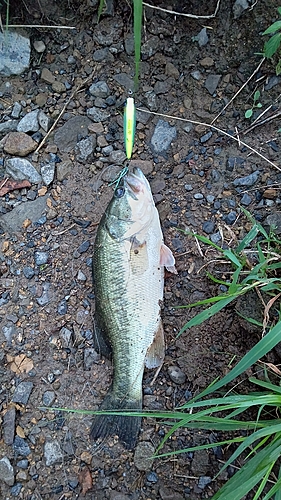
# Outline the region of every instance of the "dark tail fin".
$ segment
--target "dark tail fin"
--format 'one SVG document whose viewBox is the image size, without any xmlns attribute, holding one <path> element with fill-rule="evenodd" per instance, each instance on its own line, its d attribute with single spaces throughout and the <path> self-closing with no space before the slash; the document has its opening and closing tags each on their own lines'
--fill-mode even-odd
<svg viewBox="0 0 281 500">
<path fill-rule="evenodd" d="M 118 435 L 119 439 L 123 442 L 126 448 L 131 449 L 135 447 L 141 424 L 141 417 L 116 415 L 104 415 L 100 414 L 95 416 L 92 425 L 90 433 L 90 437 L 94 440 L 101 438 L 105 439 L 106 438 L 113 435 Z M 106 397 L 99 410 L 115 410 L 142 411 L 142 400 L 133 400 L 116 398 L 113 392 L 110 392 Z"/>
</svg>

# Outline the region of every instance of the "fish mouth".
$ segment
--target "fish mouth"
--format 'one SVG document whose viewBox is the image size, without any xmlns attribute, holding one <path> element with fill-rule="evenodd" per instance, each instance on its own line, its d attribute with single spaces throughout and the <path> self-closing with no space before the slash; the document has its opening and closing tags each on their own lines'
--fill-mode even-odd
<svg viewBox="0 0 281 500">
<path fill-rule="evenodd" d="M 124 178 L 124 184 L 132 198 L 136 200 L 138 199 L 137 195 L 141 193 L 144 193 L 148 186 L 150 191 L 150 188 L 147 180 L 142 172 L 138 167 L 134 167 L 133 172 L 129 172 Z"/>
</svg>

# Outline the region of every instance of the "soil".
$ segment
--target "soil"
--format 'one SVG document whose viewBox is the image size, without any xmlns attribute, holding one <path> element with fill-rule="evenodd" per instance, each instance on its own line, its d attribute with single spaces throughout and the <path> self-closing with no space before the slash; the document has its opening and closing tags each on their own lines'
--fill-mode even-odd
<svg viewBox="0 0 281 500">
<path fill-rule="evenodd" d="M 55 122 L 63 109 L 59 120 L 38 153 L 30 153 L 27 157 L 38 170 L 52 155 L 56 155 L 56 172 L 53 181 L 46 187 L 40 183 L 9 192 L 1 197 L 0 302 L 0 416 L 2 420 L 0 458 L 7 457 L 13 469 L 11 483 L 1 482 L 1 498 L 52 499 L 169 500 L 210 498 L 235 470 L 231 467 L 213 481 L 229 452 L 219 447 L 157 459 L 143 466 L 134 452 L 124 449 L 116 436 L 97 444 L 88 439 L 92 415 L 65 412 L 60 409 L 97 410 L 113 378 L 111 362 L 98 356 L 93 347 L 94 296 L 92 286 L 91 261 L 97 225 L 112 194 L 109 182 L 123 166 L 118 160 L 123 152 L 122 110 L 134 73 L 134 60 L 131 49 L 132 15 L 129 4 L 120 2 L 111 16 L 103 15 L 98 25 L 95 1 L 79 4 L 33 1 L 28 7 L 23 3 L 14 24 L 31 24 L 76 26 L 74 30 L 39 28 L 28 30 L 32 46 L 30 69 L 19 77 L 1 77 L 0 110 L 3 122 L 9 118 L 15 102 L 22 103 L 21 116 L 39 107 Z M 276 79 L 273 61 L 265 61 L 248 83 L 244 85 L 260 63 L 263 40 L 261 34 L 277 17 L 278 2 L 259 0 L 235 19 L 232 1 L 222 2 L 215 17 L 196 19 L 174 15 L 149 8 L 145 9 L 142 58 L 139 87 L 135 97 L 136 106 L 151 113 L 138 113 L 133 162 L 141 167 L 150 181 L 160 215 L 165 241 L 175 254 L 178 276 L 166 274 L 163 319 L 167 349 L 163 367 L 152 386 L 154 371 L 144 371 L 144 410 L 170 410 L 183 404 L 218 377 L 223 376 L 257 341 L 262 332 L 254 333 L 239 321 L 234 306 L 230 306 L 208 321 L 177 336 L 183 325 L 201 309 L 175 309 L 222 292 L 221 288 L 206 277 L 207 264 L 214 256 L 211 250 L 180 230 L 192 231 L 207 235 L 219 244 L 230 244 L 244 237 L 251 225 L 241 210 L 241 204 L 260 222 L 268 225 L 267 216 L 280 212 L 280 117 L 246 132 L 260 112 L 271 106 L 265 117 L 276 114 L 280 107 L 280 80 Z M 220 434 L 180 428 L 165 444 L 162 452 L 220 440 Z M 151 418 L 144 419 L 138 443 L 147 443 L 146 454 L 156 449 L 168 428 L 167 424 Z M 70 146 L 64 146 L 72 125 L 64 135 L 61 128 L 75 116 L 85 117 L 93 105 L 109 115 L 105 118 L 85 121 L 86 127 Z M 161 118 L 177 131 L 170 146 L 160 152 L 152 146 L 155 128 Z M 206 2 L 188 2 L 188 7 L 171 1 L 172 10 L 199 15 L 212 15 L 217 2 Z M 34 220 L 23 214 L 19 228 L 10 224 L 19 222 L 18 210 L 41 198 L 43 204 Z M 85 162 L 75 146 L 79 140 L 91 136 L 93 148 Z M 106 98 L 93 96 L 89 90 L 93 82 L 107 82 L 109 94 Z M 245 119 L 244 112 L 253 105 L 253 92 L 260 89 L 261 110 L 255 109 L 252 121 Z M 58 82 L 68 85 L 63 89 L 41 78 L 43 68 L 47 68 Z M 233 181 L 258 172 L 255 182 L 239 187 Z M 208 42 L 200 47 L 196 37 L 203 27 L 207 27 Z M 46 49 L 40 54 L 32 47 L 35 40 L 44 42 Z M 278 364 L 277 353 L 270 353 L 266 359 Z M 252 150 L 232 139 L 231 134 L 251 146 Z M 215 119 L 216 130 L 197 122 L 210 123 Z M 211 93 L 206 87 L 207 78 L 210 83 L 216 82 Z M 219 277 L 225 270 L 217 264 L 215 271 Z M 176 380 L 170 367 L 178 367 Z M 159 113 L 188 120 L 162 117 Z M 0 166 L 2 178 L 6 177 L 4 166 Z M 3 160 L 11 156 L 3 151 Z"/>
</svg>

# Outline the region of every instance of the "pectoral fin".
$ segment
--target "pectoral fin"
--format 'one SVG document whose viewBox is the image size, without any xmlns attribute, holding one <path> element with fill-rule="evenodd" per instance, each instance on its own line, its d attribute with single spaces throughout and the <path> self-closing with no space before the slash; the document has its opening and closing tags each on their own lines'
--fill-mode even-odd
<svg viewBox="0 0 281 500">
<path fill-rule="evenodd" d="M 172 273 L 177 274 L 177 271 L 175 267 L 175 260 L 173 255 L 170 249 L 163 243 L 162 244 L 160 250 L 160 266 L 165 266 L 168 271 Z"/>
<path fill-rule="evenodd" d="M 145 363 L 146 368 L 155 368 L 162 365 L 164 360 L 165 352 L 164 330 L 163 329 L 162 321 L 160 320 L 158 329 L 155 335 L 152 343 L 148 349 L 146 354 Z"/>
</svg>

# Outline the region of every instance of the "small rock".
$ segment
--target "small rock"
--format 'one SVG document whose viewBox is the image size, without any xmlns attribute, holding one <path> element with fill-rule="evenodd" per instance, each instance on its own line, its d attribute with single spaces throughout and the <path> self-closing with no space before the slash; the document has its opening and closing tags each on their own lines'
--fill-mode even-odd
<svg viewBox="0 0 281 500">
<path fill-rule="evenodd" d="M 280 76 L 272 75 L 274 76 L 270 76 L 267 83 L 265 84 L 264 89 L 265 90 L 267 91 L 270 90 L 277 85 L 280 85 L 281 81 L 281 77 Z"/>
<path fill-rule="evenodd" d="M 201 193 L 196 193 L 193 195 L 194 199 L 199 200 L 203 199 L 204 197 L 205 196 Z"/>
<path fill-rule="evenodd" d="M 57 131 L 54 136 L 54 141 L 57 146 L 61 152 L 70 152 L 75 146 L 77 144 L 78 138 L 86 137 L 88 134 L 88 126 L 92 123 L 87 117 L 78 115 L 71 118 L 61 127 Z"/>
<path fill-rule="evenodd" d="M 155 450 L 154 446 L 150 443 L 146 441 L 145 441 L 138 443 L 135 450 L 134 459 L 134 464 L 136 468 L 140 471 L 145 471 L 151 469 L 151 468 L 153 464 L 153 458 L 152 458 L 155 451 Z"/>
<path fill-rule="evenodd" d="M 170 76 L 176 79 L 178 79 L 180 75 L 180 73 L 179 71 L 173 63 L 167 61 L 165 69 L 165 74 L 168 76 Z"/>
<path fill-rule="evenodd" d="M 146 60 L 154 55 L 158 51 L 159 45 L 159 38 L 156 36 L 152 36 L 142 45 L 141 50 L 142 59 L 145 60 Z M 134 87 L 130 87 L 131 89 Z"/>
<path fill-rule="evenodd" d="M 206 199 L 208 203 L 213 203 L 215 199 L 215 196 L 213 195 L 208 195 L 207 194 Z"/>
<path fill-rule="evenodd" d="M 13 106 L 12 113 L 11 112 L 11 117 L 15 119 L 19 118 L 20 114 L 22 110 L 22 107 L 20 103 L 19 102 L 15 102 Z"/>
<path fill-rule="evenodd" d="M 196 450 L 194 453 L 193 459 L 191 463 L 191 469 L 193 474 L 197 476 L 205 475 L 208 471 L 210 467 L 209 464 L 209 456 L 207 451 L 203 449 L 201 450 Z"/>
<path fill-rule="evenodd" d="M 149 472 L 146 476 L 147 481 L 154 484 L 158 482 L 158 477 L 156 473 L 154 472 Z"/>
<path fill-rule="evenodd" d="M 96 145 L 96 141 L 93 135 L 90 136 L 85 138 L 79 141 L 75 147 L 75 149 L 76 157 L 78 161 L 83 163 L 87 161 L 92 159 L 93 152 Z"/>
<path fill-rule="evenodd" d="M 16 455 L 24 456 L 24 457 L 28 456 L 31 452 L 30 448 L 27 443 L 26 440 L 18 436 L 16 436 L 13 444 L 13 448 Z"/>
<path fill-rule="evenodd" d="M 214 64 L 214 60 L 210 57 L 206 56 L 208 57 L 206 57 L 199 61 L 200 65 L 205 68 L 209 68 L 213 66 Z"/>
<path fill-rule="evenodd" d="M 95 83 L 94 83 L 90 86 L 89 90 L 90 94 L 94 96 L 95 97 L 105 98 L 109 96 L 110 92 L 109 88 L 106 82 L 104 81 L 100 81 Z"/>
<path fill-rule="evenodd" d="M 1 123 L 0 124 L 0 134 L 5 134 L 12 131 L 16 131 L 17 129 L 18 121 L 16 120 L 8 120 Z"/>
<path fill-rule="evenodd" d="M 195 70 L 191 72 L 191 75 L 194 80 L 198 81 L 202 79 L 202 75 L 199 70 Z"/>
<path fill-rule="evenodd" d="M 15 435 L 15 422 L 16 414 L 15 407 L 10 407 L 6 412 L 3 417 L 3 427 L 2 427 L 4 443 L 7 445 L 11 446 L 13 443 Z"/>
<path fill-rule="evenodd" d="M 202 227 L 203 231 L 207 234 L 209 234 L 213 233 L 213 232 L 215 228 L 215 223 L 212 221 L 207 221 L 203 223 Z"/>
<path fill-rule="evenodd" d="M 245 206 L 247 206 L 251 204 L 252 200 L 251 196 L 250 196 L 246 193 L 245 192 L 241 199 L 241 204 Z"/>
<path fill-rule="evenodd" d="M 236 166 L 241 167 L 243 167 L 244 163 L 244 159 L 240 157 L 229 157 L 227 161 L 226 168 L 226 170 L 231 171 L 233 171 Z"/>
<path fill-rule="evenodd" d="M 46 208 L 46 204 L 47 194 L 46 196 L 42 196 L 33 201 L 27 201 L 17 206 L 11 211 L 1 216 L 1 223 L 4 228 L 9 232 L 20 232 L 26 219 L 29 219 L 33 223 L 37 221 L 42 214 Z"/>
<path fill-rule="evenodd" d="M 232 211 L 224 217 L 224 221 L 225 221 L 227 225 L 231 225 L 235 222 L 237 217 L 237 213 L 233 211 Z"/>
<path fill-rule="evenodd" d="M 43 68 L 41 74 L 41 79 L 47 83 L 52 84 L 55 82 L 55 77 L 48 68 Z"/>
<path fill-rule="evenodd" d="M 257 180 L 259 176 L 260 173 L 257 169 L 256 171 L 244 177 L 242 177 L 238 178 L 233 181 L 233 185 L 237 187 L 238 186 L 245 186 L 249 187 L 253 185 Z"/>
<path fill-rule="evenodd" d="M 169 123 L 163 120 L 159 120 L 155 128 L 153 135 L 151 139 L 151 144 L 153 151 L 157 154 L 165 153 L 170 146 L 172 141 L 177 137 L 176 127 L 170 126 Z"/>
<path fill-rule="evenodd" d="M 46 461 L 46 466 L 51 466 L 57 463 L 61 463 L 63 459 L 63 455 L 58 441 L 54 440 L 55 441 L 47 441 L 44 446 L 44 457 Z"/>
<path fill-rule="evenodd" d="M 26 459 L 21 459 L 23 460 L 19 460 L 16 465 L 18 465 L 16 466 L 22 469 L 27 469 L 29 464 L 29 461 Z"/>
<path fill-rule="evenodd" d="M 53 182 L 55 173 L 55 163 L 48 163 L 50 164 L 46 164 L 41 167 L 41 173 L 42 179 L 45 185 L 48 186 Z"/>
<path fill-rule="evenodd" d="M 97 107 L 92 107 L 88 109 L 87 110 L 87 116 L 94 122 L 103 122 L 109 119 L 110 117 L 110 112 L 103 110 Z"/>
<path fill-rule="evenodd" d="M 84 369 L 86 370 L 90 370 L 93 365 L 94 364 L 98 362 L 100 358 L 100 356 L 94 348 L 85 348 L 84 351 Z"/>
<path fill-rule="evenodd" d="M 58 181 L 62 181 L 68 177 L 73 169 L 73 164 L 71 160 L 66 160 L 59 163 L 57 164 L 56 169 L 56 174 Z"/>
<path fill-rule="evenodd" d="M 185 184 L 184 186 L 185 190 L 189 192 L 193 190 L 193 186 L 190 184 Z"/>
<path fill-rule="evenodd" d="M 18 483 L 15 484 L 15 485 L 11 487 L 10 492 L 12 496 L 17 497 L 18 497 L 21 491 L 23 485 L 22 484 L 18 482 Z"/>
<path fill-rule="evenodd" d="M 278 235 L 281 234 L 281 212 L 275 212 L 277 213 L 273 213 L 267 216 L 266 220 L 266 224 L 273 228 L 274 232 Z"/>
<path fill-rule="evenodd" d="M 186 379 L 186 375 L 185 374 L 179 367 L 175 366 L 169 366 L 168 369 L 168 374 L 170 378 L 173 382 L 177 384 L 181 384 L 185 383 Z"/>
<path fill-rule="evenodd" d="M 17 386 L 14 393 L 12 398 L 12 402 L 21 404 L 26 405 L 29 399 L 31 392 L 33 388 L 33 383 L 31 382 L 22 382 L 17 385 Z"/>
<path fill-rule="evenodd" d="M 43 53 L 45 51 L 46 47 L 46 46 L 42 40 L 35 40 L 33 43 L 34 49 L 35 49 L 37 53 Z"/>
<path fill-rule="evenodd" d="M 35 132 L 39 130 L 39 126 L 38 117 L 39 110 L 37 109 L 26 114 L 20 121 L 17 127 L 17 131 L 20 132 Z"/>
<path fill-rule="evenodd" d="M 146 92 L 144 96 L 146 105 L 149 110 L 154 112 L 157 111 L 158 108 L 157 97 L 154 91 L 151 90 L 151 91 Z"/>
<path fill-rule="evenodd" d="M 212 480 L 211 477 L 207 476 L 200 476 L 198 482 L 198 486 L 200 489 L 204 489 L 207 485 L 211 483 Z"/>
<path fill-rule="evenodd" d="M 194 38 L 194 40 L 197 40 L 198 42 L 199 47 L 201 47 L 205 46 L 208 42 L 209 38 L 207 33 L 207 29 L 205 28 L 203 28 Z"/>
<path fill-rule="evenodd" d="M 0 461 L 0 482 L 4 482 L 5 483 L 9 486 L 13 486 L 14 482 L 14 471 L 12 466 L 8 457 L 4 456 Z"/>
<path fill-rule="evenodd" d="M 90 241 L 88 240 L 85 241 L 79 246 L 77 250 L 80 254 L 84 253 L 89 249 L 90 245 Z"/>
<path fill-rule="evenodd" d="M 110 52 L 108 48 L 102 48 L 94 51 L 93 56 L 93 60 L 97 62 L 106 62 L 110 63 L 114 62 L 114 57 L 112 53 Z"/>
<path fill-rule="evenodd" d="M 77 275 L 77 279 L 80 281 L 86 281 L 87 278 L 86 277 L 84 273 L 80 270 L 79 270 Z"/>
<path fill-rule="evenodd" d="M 22 132 L 10 132 L 5 139 L 4 150 L 7 153 L 13 155 L 25 156 L 36 149 L 38 144 L 28 135 Z"/>
<path fill-rule="evenodd" d="M 126 159 L 126 154 L 121 150 L 116 150 L 109 154 L 109 161 L 117 165 L 122 165 Z"/>
<path fill-rule="evenodd" d="M 67 303 L 65 299 L 64 299 L 58 304 L 57 309 L 58 314 L 63 315 L 65 315 L 67 313 L 68 307 Z"/>
<path fill-rule="evenodd" d="M 0 32 L 0 74 L 6 76 L 15 75 L 19 75 L 29 68 L 30 60 L 30 39 L 21 35 L 15 31 L 9 29 L 2 32 Z"/>
<path fill-rule="evenodd" d="M 55 392 L 53 391 L 47 390 L 49 391 L 45 391 L 42 398 L 43 405 L 49 407 L 52 405 L 55 400 Z"/>
<path fill-rule="evenodd" d="M 209 132 L 200 137 L 200 142 L 203 143 L 207 142 L 212 136 L 212 131 L 209 131 Z"/>
<path fill-rule="evenodd" d="M 48 263 L 49 255 L 49 253 L 44 251 L 36 251 L 35 250 L 34 255 L 35 264 L 39 266 L 43 265 Z"/>
<path fill-rule="evenodd" d="M 47 133 L 51 126 L 51 120 L 41 109 L 38 114 L 38 121 L 41 128 Z"/>
<path fill-rule="evenodd" d="M 41 183 L 42 179 L 40 175 L 34 167 L 28 160 L 21 158 L 11 158 L 5 161 L 5 166 L 7 175 L 15 180 L 22 180 L 26 179 L 35 184 Z"/>
<path fill-rule="evenodd" d="M 206 78 L 205 85 L 205 87 L 211 95 L 213 95 L 218 85 L 221 78 L 221 75 L 211 74 Z"/>
<path fill-rule="evenodd" d="M 50 303 L 52 299 L 51 294 L 51 284 L 47 282 L 46 281 L 43 285 L 43 291 L 41 296 L 36 299 L 37 303 L 42 307 Z"/>
<path fill-rule="evenodd" d="M 235 19 L 239 18 L 242 14 L 244 10 L 248 9 L 250 5 L 248 1 L 249 0 L 236 0 L 233 6 L 234 19 Z"/>
<path fill-rule="evenodd" d="M 63 342 L 63 347 L 69 347 L 70 343 L 71 345 L 72 332 L 68 328 L 64 327 L 60 329 L 60 336 Z"/>
<path fill-rule="evenodd" d="M 213 243 L 218 244 L 221 242 L 221 236 L 220 232 L 215 232 L 217 233 L 213 233 L 210 237 L 210 239 Z"/>
<path fill-rule="evenodd" d="M 277 196 L 277 190 L 273 188 L 269 188 L 265 190 L 263 194 L 263 198 L 268 199 L 275 199 Z"/>
<path fill-rule="evenodd" d="M 54 81 L 52 84 L 52 88 L 54 92 L 59 93 L 59 94 L 64 92 L 66 91 L 66 87 L 65 84 L 59 81 Z"/>
</svg>

